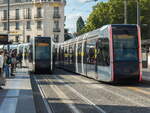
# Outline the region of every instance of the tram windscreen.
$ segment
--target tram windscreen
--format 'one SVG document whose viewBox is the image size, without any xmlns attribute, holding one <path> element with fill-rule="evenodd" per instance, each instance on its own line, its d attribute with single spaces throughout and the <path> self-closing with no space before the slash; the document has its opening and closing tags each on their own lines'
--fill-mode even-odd
<svg viewBox="0 0 150 113">
<path fill-rule="evenodd" d="M 116 28 L 112 29 L 113 33 L 112 31 L 113 35 L 113 40 L 114 56 L 114 61 L 138 61 L 138 36 L 137 27 L 129 27 L 129 28 L 127 27 L 123 28 L 119 27 L 119 29 Z"/>
<path fill-rule="evenodd" d="M 36 52 L 35 57 L 36 55 L 35 59 L 38 60 L 45 60 L 50 59 L 50 48 L 48 43 L 37 43 L 36 46 Z"/>
</svg>

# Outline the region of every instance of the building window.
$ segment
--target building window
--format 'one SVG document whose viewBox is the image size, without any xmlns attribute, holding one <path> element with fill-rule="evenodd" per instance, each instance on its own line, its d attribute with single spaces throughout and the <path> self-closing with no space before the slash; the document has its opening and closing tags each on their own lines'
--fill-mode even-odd
<svg viewBox="0 0 150 113">
<path fill-rule="evenodd" d="M 32 2 L 32 0 L 26 0 L 26 2 Z"/>
<path fill-rule="evenodd" d="M 15 41 L 18 42 L 19 42 L 19 36 L 15 36 Z"/>
<path fill-rule="evenodd" d="M 21 0 L 15 0 L 15 2 L 21 2 Z"/>
<path fill-rule="evenodd" d="M 4 10 L 3 13 L 3 19 L 6 20 L 8 15 L 7 14 L 7 10 Z"/>
<path fill-rule="evenodd" d="M 3 0 L 3 3 L 8 3 L 8 0 Z"/>
<path fill-rule="evenodd" d="M 19 18 L 19 9 L 16 9 L 16 20 L 20 19 Z"/>
<path fill-rule="evenodd" d="M 27 21 L 27 24 L 26 29 L 31 29 L 31 22 L 29 21 Z"/>
<path fill-rule="evenodd" d="M 41 21 L 37 21 L 37 29 L 42 29 L 42 22 Z"/>
<path fill-rule="evenodd" d="M 27 42 L 30 42 L 30 35 L 27 35 Z"/>
<path fill-rule="evenodd" d="M 59 11 L 59 7 L 54 7 L 54 13 L 53 17 L 56 18 L 60 18 Z"/>
<path fill-rule="evenodd" d="M 54 25 L 53 32 L 60 32 L 59 23 L 59 21 L 54 21 Z"/>
<path fill-rule="evenodd" d="M 25 15 L 25 19 L 31 19 L 31 15 L 32 13 L 30 8 L 27 8 L 26 11 Z"/>
<path fill-rule="evenodd" d="M 59 42 L 59 35 L 54 35 L 54 42 Z"/>
<path fill-rule="evenodd" d="M 54 27 L 55 29 L 59 28 L 59 21 L 54 21 Z"/>
<path fill-rule="evenodd" d="M 4 25 L 3 30 L 7 30 L 7 22 L 4 22 L 3 25 Z"/>
<path fill-rule="evenodd" d="M 19 26 L 20 26 L 18 21 L 17 23 L 16 21 L 16 30 L 19 30 Z"/>
<path fill-rule="evenodd" d="M 59 7 L 54 7 L 54 14 L 59 14 Z"/>
<path fill-rule="evenodd" d="M 40 7 L 38 8 L 37 9 L 37 18 L 41 18 L 42 16 L 42 8 Z"/>
</svg>

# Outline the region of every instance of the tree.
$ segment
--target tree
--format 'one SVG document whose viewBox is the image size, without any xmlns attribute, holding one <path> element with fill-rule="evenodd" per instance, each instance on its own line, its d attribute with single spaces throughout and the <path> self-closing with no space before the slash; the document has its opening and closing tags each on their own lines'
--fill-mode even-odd
<svg viewBox="0 0 150 113">
<path fill-rule="evenodd" d="M 95 5 L 92 12 L 89 16 L 86 24 L 82 30 L 80 30 L 80 34 L 82 34 L 95 29 L 99 28 L 104 25 L 109 24 L 123 24 L 124 22 L 124 1 L 122 0 L 110 0 L 107 2 L 100 2 Z M 150 0 L 140 0 L 141 15 L 140 20 L 141 18 L 141 25 L 142 37 L 143 39 L 150 38 L 150 13 L 149 15 L 150 9 Z M 136 0 L 132 0 L 130 1 L 128 0 L 128 19 L 128 24 L 136 24 L 137 22 L 137 12 Z"/>
<path fill-rule="evenodd" d="M 77 32 L 81 32 L 80 31 L 84 26 L 84 22 L 81 16 L 80 16 L 77 21 L 76 23 L 77 31 Z"/>
</svg>

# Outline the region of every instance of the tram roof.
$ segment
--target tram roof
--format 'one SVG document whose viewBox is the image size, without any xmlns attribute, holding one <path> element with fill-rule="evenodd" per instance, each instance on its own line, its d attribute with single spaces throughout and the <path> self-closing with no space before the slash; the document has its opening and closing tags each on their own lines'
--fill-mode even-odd
<svg viewBox="0 0 150 113">
<path fill-rule="evenodd" d="M 104 35 L 99 33 L 104 30 L 109 28 L 110 26 L 115 27 L 128 26 L 138 26 L 135 24 L 107 24 L 109 25 L 105 25 L 99 28 L 94 30 L 81 35 L 75 38 L 68 40 L 62 43 L 66 45 L 67 44 L 71 43 L 75 43 L 76 41 L 80 41 L 79 42 L 88 38 L 90 38 L 102 35 Z"/>
</svg>

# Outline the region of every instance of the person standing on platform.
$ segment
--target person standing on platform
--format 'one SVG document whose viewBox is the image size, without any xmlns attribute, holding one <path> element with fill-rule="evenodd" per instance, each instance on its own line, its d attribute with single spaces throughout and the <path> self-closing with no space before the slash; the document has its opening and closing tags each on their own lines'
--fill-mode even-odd
<svg viewBox="0 0 150 113">
<path fill-rule="evenodd" d="M 9 67 L 11 63 L 11 59 L 8 53 L 7 52 L 4 56 L 4 69 L 6 77 L 9 77 L 9 73 L 10 73 Z"/>
<path fill-rule="evenodd" d="M 2 86 L 5 85 L 5 81 L 6 82 L 4 77 L 3 74 L 3 68 L 4 60 L 3 55 L 3 51 L 1 49 L 0 54 L 0 89 L 2 89 L 1 85 Z"/>
</svg>

